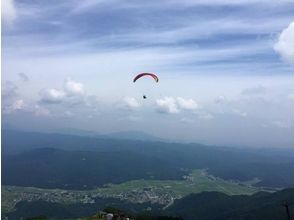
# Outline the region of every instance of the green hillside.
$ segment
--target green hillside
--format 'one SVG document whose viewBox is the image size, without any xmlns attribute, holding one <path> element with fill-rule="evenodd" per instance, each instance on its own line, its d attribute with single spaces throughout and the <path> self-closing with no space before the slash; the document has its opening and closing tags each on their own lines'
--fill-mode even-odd
<svg viewBox="0 0 294 220">
<path fill-rule="evenodd" d="M 110 183 L 118 184 L 133 180 L 180 180 L 192 170 L 197 169 L 207 169 L 210 174 L 228 180 L 248 181 L 257 178 L 261 180 L 256 184 L 260 186 L 277 187 L 292 187 L 294 183 L 294 154 L 284 150 L 268 151 L 260 151 L 252 149 L 236 149 L 224 147 L 216 147 L 197 144 L 187 144 L 106 139 L 91 137 L 84 137 L 69 135 L 32 133 L 11 131 L 3 131 L 2 155 L 2 180 L 4 185 L 12 185 L 45 188 L 54 188 L 82 190 L 87 189 L 94 189 Z"/>
<path fill-rule="evenodd" d="M 186 220 L 241 220 L 245 219 L 256 220 L 287 220 L 287 217 L 285 209 L 282 205 L 286 200 L 290 205 L 290 213 L 294 218 L 294 188 L 290 189 L 286 189 L 275 193 L 258 193 L 251 196 L 240 195 L 238 196 L 229 196 L 223 193 L 217 192 L 205 192 L 198 194 L 192 194 L 182 199 L 176 201 L 172 206 L 167 209 L 167 212 L 176 215 L 181 216 Z"/>
</svg>

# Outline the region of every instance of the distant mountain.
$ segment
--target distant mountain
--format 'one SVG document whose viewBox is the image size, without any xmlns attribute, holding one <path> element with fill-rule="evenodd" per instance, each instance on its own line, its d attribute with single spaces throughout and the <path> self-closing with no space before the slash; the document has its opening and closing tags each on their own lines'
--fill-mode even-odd
<svg viewBox="0 0 294 220">
<path fill-rule="evenodd" d="M 187 173 L 181 170 L 176 164 L 172 165 L 166 160 L 159 158 L 128 151 L 106 152 L 76 151 L 68 151 L 52 148 L 41 148 L 18 154 L 4 156 L 2 160 L 2 175 L 3 179 L 2 184 L 7 185 L 34 186 L 44 188 L 82 189 L 91 189 L 110 183 L 120 183 L 136 179 L 146 179 L 167 180 L 180 179 Z"/>
<path fill-rule="evenodd" d="M 71 128 L 61 128 L 57 130 L 50 130 L 46 132 L 41 132 L 39 133 L 46 134 L 56 134 L 65 135 L 84 136 L 93 137 L 107 139 L 114 139 L 131 140 L 152 141 L 163 141 L 168 142 L 168 141 L 162 138 L 157 137 L 141 131 L 127 131 L 115 132 L 106 134 L 102 134 L 98 132 L 87 130 Z M 10 129 L 6 127 L 4 128 L 7 128 L 1 131 L 4 132 L 18 132 L 33 133 L 37 133 L 39 132 L 29 131 L 24 131 L 16 130 L 12 128 Z"/>
<path fill-rule="evenodd" d="M 93 131 L 81 129 L 71 128 L 60 128 L 60 129 L 48 131 L 45 133 L 52 134 L 60 134 L 69 135 L 86 136 L 98 137 L 102 137 L 105 136 L 100 134 L 100 133 Z"/>
<path fill-rule="evenodd" d="M 134 179 L 179 179 L 193 169 L 207 169 L 210 174 L 227 180 L 231 179 L 245 181 L 258 177 L 261 181 L 257 185 L 272 187 L 294 187 L 294 156 L 287 152 L 278 154 L 263 151 L 236 149 L 232 148 L 207 146 L 199 144 L 185 144 L 149 141 L 129 140 L 70 135 L 52 134 L 47 134 L 31 132 L 10 131 L 4 130 L 2 134 L 2 183 L 10 185 L 46 187 L 52 188 L 57 187 L 61 188 L 66 186 L 66 188 L 84 189 L 84 185 L 90 188 L 112 182 L 119 183 Z"/>
<path fill-rule="evenodd" d="M 146 133 L 145 132 L 137 131 L 123 131 L 121 132 L 116 132 L 105 135 L 105 137 L 113 138 L 114 139 L 131 140 L 151 141 L 167 141 L 163 139 Z"/>
<path fill-rule="evenodd" d="M 225 194 L 217 192 L 206 192 L 198 194 L 193 194 L 179 200 L 176 200 L 174 204 L 168 208 L 167 213 L 183 217 L 186 220 L 239 220 L 243 219 L 258 220 L 288 220 L 285 208 L 281 205 L 286 201 L 290 206 L 290 213 L 293 219 L 294 217 L 294 188 L 290 189 L 287 189 L 273 193 L 258 193 L 251 196 L 229 196 Z"/>
</svg>

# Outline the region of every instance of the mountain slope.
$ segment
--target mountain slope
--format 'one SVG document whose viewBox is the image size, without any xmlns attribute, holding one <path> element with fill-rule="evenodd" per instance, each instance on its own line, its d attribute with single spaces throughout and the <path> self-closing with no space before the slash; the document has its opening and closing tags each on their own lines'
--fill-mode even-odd
<svg viewBox="0 0 294 220">
<path fill-rule="evenodd" d="M 159 142 L 140 141 L 109 139 L 68 135 L 34 133 L 10 131 L 2 131 L 2 144 L 3 176 L 4 184 L 10 184 L 24 186 L 33 185 L 39 187 L 54 187 L 54 182 L 59 182 L 58 187 L 71 183 L 74 188 L 84 185 L 88 187 L 113 182 L 118 183 L 124 181 L 143 178 L 178 179 L 192 169 L 207 169 L 210 174 L 226 179 L 233 179 L 243 181 L 251 180 L 257 177 L 261 180 L 258 184 L 263 186 L 276 187 L 289 187 L 294 186 L 294 156 L 289 153 L 278 154 L 268 152 L 264 153 L 253 150 L 248 150 L 208 146 L 197 144 L 186 144 Z M 83 183 L 76 174 L 74 169 L 83 176 L 89 174 Z M 56 179 L 49 179 L 55 173 Z M 37 174 L 45 176 L 39 179 Z M 21 178 L 21 176 L 31 177 L 33 178 Z"/>
<path fill-rule="evenodd" d="M 186 220 L 226 220 L 233 219 L 267 220 L 271 220 L 288 219 L 284 208 L 281 204 L 286 201 L 294 205 L 294 188 L 290 189 L 286 189 L 275 193 L 258 193 L 251 196 L 230 196 L 217 192 L 206 192 L 198 194 L 192 194 L 182 199 L 176 201 L 172 206 L 168 208 L 167 212 L 177 216 L 181 216 Z M 294 216 L 294 207 L 290 206 L 291 212 Z"/>
<path fill-rule="evenodd" d="M 91 189 L 109 183 L 119 183 L 135 179 L 180 179 L 186 172 L 180 170 L 180 168 L 169 164 L 167 161 L 163 161 L 155 157 L 145 156 L 126 151 L 116 152 L 101 152 L 79 151 L 68 151 L 51 148 L 43 148 L 34 150 L 16 155 L 12 155 L 3 157 L 3 166 L 2 173 L 4 185 L 10 185 L 33 186 L 44 188 L 86 189 Z"/>
</svg>

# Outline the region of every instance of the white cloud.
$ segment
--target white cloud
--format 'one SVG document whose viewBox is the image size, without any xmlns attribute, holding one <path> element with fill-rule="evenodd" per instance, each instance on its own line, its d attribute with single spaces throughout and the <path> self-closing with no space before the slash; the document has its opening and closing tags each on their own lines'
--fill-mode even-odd
<svg viewBox="0 0 294 220">
<path fill-rule="evenodd" d="M 274 46 L 275 51 L 279 53 L 281 55 L 282 59 L 291 64 L 294 64 L 294 22 L 291 22 L 288 27 L 283 30 L 279 36 L 279 38 L 275 45 Z"/>
<path fill-rule="evenodd" d="M 187 110 L 195 110 L 199 108 L 198 104 L 192 99 L 185 99 L 181 97 L 177 97 L 177 103 L 179 107 L 179 108 Z"/>
<path fill-rule="evenodd" d="M 178 106 L 175 98 L 171 97 L 164 97 L 166 98 L 156 100 L 157 108 L 156 110 L 161 113 L 168 113 L 173 114 L 181 112 Z"/>
<path fill-rule="evenodd" d="M 5 106 L 4 105 L 3 112 L 5 114 L 9 114 L 17 112 L 23 112 L 32 114 L 36 116 L 46 116 L 50 115 L 50 111 L 46 108 L 37 104 L 32 103 L 28 103 L 26 102 L 22 99 L 16 99 L 11 105 Z"/>
<path fill-rule="evenodd" d="M 64 91 L 69 95 L 82 95 L 84 92 L 84 85 L 81 83 L 75 81 L 69 78 L 65 80 L 64 85 Z"/>
<path fill-rule="evenodd" d="M 59 103 L 63 103 L 63 102 L 68 104 L 73 105 L 83 102 L 85 97 L 84 89 L 84 85 L 69 78 L 64 81 L 63 89 L 54 89 L 56 88 L 42 90 L 40 93 L 41 97 L 41 101 L 45 103 L 52 103 L 56 104 Z"/>
<path fill-rule="evenodd" d="M 181 97 L 175 97 L 177 98 L 171 97 L 164 97 L 164 98 L 156 100 L 157 109 L 156 110 L 161 113 L 169 113 L 173 114 L 178 113 L 182 110 L 195 110 L 199 108 L 199 105 L 192 99 L 185 99 Z"/>
<path fill-rule="evenodd" d="M 47 89 L 40 92 L 41 97 L 41 101 L 47 103 L 60 103 L 64 100 L 65 96 L 65 95 L 64 91 L 56 89 Z"/>
<path fill-rule="evenodd" d="M 124 99 L 124 103 L 125 103 L 127 107 L 132 108 L 130 109 L 139 108 L 141 106 L 140 103 L 137 101 L 138 100 L 132 97 L 125 97 Z"/>
<path fill-rule="evenodd" d="M 16 8 L 15 7 L 14 0 L 2 0 L 1 3 L 1 8 L 2 18 L 4 22 L 10 25 L 13 23 L 17 16 Z"/>
<path fill-rule="evenodd" d="M 3 113 L 8 114 L 18 111 L 23 110 L 26 108 L 26 105 L 24 101 L 25 100 L 19 99 L 14 101 L 9 105 L 3 106 Z"/>
<path fill-rule="evenodd" d="M 12 107 L 12 111 L 13 109 L 14 111 L 23 109 L 25 105 L 23 100 L 21 99 L 17 100 L 13 103 Z"/>
</svg>

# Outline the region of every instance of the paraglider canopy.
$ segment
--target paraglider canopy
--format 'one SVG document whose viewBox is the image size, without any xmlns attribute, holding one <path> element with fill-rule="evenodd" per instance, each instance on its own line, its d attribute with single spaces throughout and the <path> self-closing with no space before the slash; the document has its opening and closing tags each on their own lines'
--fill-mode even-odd
<svg viewBox="0 0 294 220">
<path fill-rule="evenodd" d="M 156 82 L 160 81 L 159 80 L 157 76 L 153 73 L 141 73 L 137 75 L 133 80 L 133 82 L 135 82 L 140 78 L 146 76 L 151 76 L 155 81 Z"/>
</svg>

